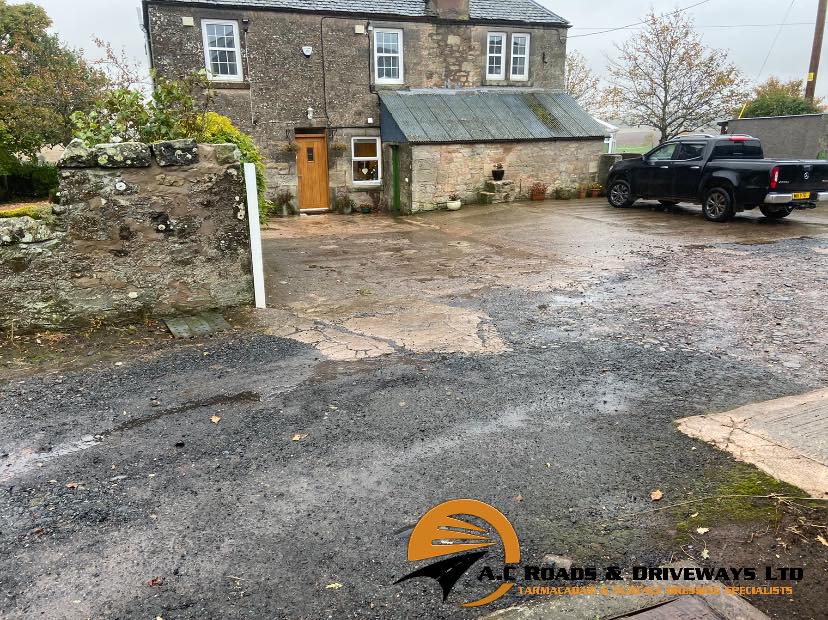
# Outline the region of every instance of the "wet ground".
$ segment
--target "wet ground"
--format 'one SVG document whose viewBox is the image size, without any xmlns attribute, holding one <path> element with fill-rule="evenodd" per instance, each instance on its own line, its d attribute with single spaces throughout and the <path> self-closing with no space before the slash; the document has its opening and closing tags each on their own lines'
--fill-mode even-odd
<svg viewBox="0 0 828 620">
<path fill-rule="evenodd" d="M 242 328 L 211 340 L 150 346 L 151 327 L 132 348 L 112 341 L 101 357 L 93 339 L 46 356 L 34 372 L 23 345 L 2 352 L 6 378 L 0 388 L 0 615 L 12 617 L 247 617 L 324 618 L 478 617 L 481 613 L 456 607 L 483 588 L 475 579 L 463 579 L 445 605 L 435 582 L 420 580 L 391 585 L 413 569 L 405 562 L 409 530 L 428 508 L 448 499 L 468 496 L 493 504 L 510 518 L 520 538 L 524 563 L 537 563 L 551 553 L 585 564 L 629 566 L 700 557 L 706 542 L 683 525 L 695 509 L 652 512 L 651 490 L 660 489 L 666 502 L 683 502 L 725 489 L 727 481 L 746 477 L 728 454 L 678 433 L 674 420 L 824 387 L 828 381 L 828 292 L 828 212 L 806 212 L 777 223 L 746 213 L 727 225 L 708 224 L 694 207 L 612 209 L 600 201 L 495 206 L 395 219 L 377 216 L 324 216 L 277 222 L 264 233 L 270 312 L 232 316 Z M 800 596 L 785 602 L 752 601 L 775 617 L 818 617 L 825 604 L 826 555 L 816 537 L 822 516 L 807 514 L 807 527 L 786 512 L 783 528 L 773 507 L 750 512 L 742 526 L 735 511 L 700 511 L 725 554 L 711 544 L 711 557 L 722 565 L 750 560 L 808 567 Z M 518 602 L 508 597 L 486 608 L 486 612 Z M 768 481 L 748 477 L 758 495 Z M 767 525 L 764 538 L 749 533 Z"/>
</svg>

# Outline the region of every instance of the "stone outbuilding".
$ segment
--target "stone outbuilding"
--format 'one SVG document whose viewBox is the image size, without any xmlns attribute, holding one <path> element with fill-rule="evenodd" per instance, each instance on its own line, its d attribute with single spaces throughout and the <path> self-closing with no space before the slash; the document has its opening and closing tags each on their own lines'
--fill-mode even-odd
<svg viewBox="0 0 828 620">
<path fill-rule="evenodd" d="M 531 0 L 143 0 L 144 23 L 152 67 L 167 78 L 207 69 L 216 111 L 229 116 L 238 127 L 252 135 L 265 160 L 271 198 L 289 193 L 294 206 L 306 212 L 333 208 L 339 197 L 403 212 L 435 208 L 456 190 L 468 200 L 508 199 L 526 192 L 527 184 L 589 181 L 589 164 L 603 148 L 604 130 L 586 120 L 584 111 L 563 94 L 568 20 Z M 452 163 L 462 181 L 453 186 L 429 170 L 433 162 Z M 504 163 L 508 185 L 484 188 L 492 163 Z M 449 139 L 423 138 L 414 130 L 425 125 L 435 132 L 440 124 L 459 129 Z M 459 172 L 463 160 L 471 167 Z M 413 119 L 403 109 L 408 102 Z"/>
<path fill-rule="evenodd" d="M 467 203 L 507 202 L 526 197 L 532 184 L 539 183 L 552 187 L 556 182 L 568 185 L 589 181 L 604 147 L 605 128 L 579 107 L 572 97 L 564 92 L 524 89 L 416 90 L 381 92 L 381 136 L 394 172 L 385 190 L 397 212 L 416 212 L 437 209 L 455 195 Z M 495 166 L 503 166 L 504 180 L 493 180 Z"/>
</svg>

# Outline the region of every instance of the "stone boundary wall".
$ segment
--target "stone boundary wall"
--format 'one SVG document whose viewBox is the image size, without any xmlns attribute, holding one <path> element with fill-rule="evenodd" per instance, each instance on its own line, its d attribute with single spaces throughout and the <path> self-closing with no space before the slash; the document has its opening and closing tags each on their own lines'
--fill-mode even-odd
<svg viewBox="0 0 828 620">
<path fill-rule="evenodd" d="M 240 154 L 234 145 L 197 145 L 194 141 L 183 140 L 149 145 L 137 143 L 105 144 L 89 148 L 74 140 L 60 161 L 60 202 L 31 215 L 0 219 L 0 329 L 50 327 L 148 316 L 162 316 L 251 304 L 253 299 L 249 236 Z"/>
<path fill-rule="evenodd" d="M 598 158 L 605 150 L 604 139 L 594 140 L 573 140 L 500 143 L 431 145 L 411 145 L 412 168 L 410 212 L 418 212 L 440 209 L 453 193 L 459 194 L 464 203 L 480 203 L 482 192 L 501 192 L 500 201 L 507 202 L 527 198 L 529 187 L 535 182 L 547 183 L 551 189 L 556 182 L 569 183 L 586 183 L 596 180 Z M 492 166 L 497 163 L 504 164 L 507 193 L 490 185 Z"/>
</svg>

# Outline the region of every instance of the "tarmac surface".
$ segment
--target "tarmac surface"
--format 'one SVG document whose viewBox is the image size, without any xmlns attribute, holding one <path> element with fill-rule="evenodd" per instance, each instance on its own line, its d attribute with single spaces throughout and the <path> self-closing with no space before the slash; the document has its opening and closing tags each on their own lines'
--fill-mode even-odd
<svg viewBox="0 0 828 620">
<path fill-rule="evenodd" d="M 97 360 L 85 369 L 49 368 L 33 376 L 0 378 L 0 616 L 12 618 L 474 618 L 527 600 L 509 595 L 484 609 L 459 609 L 458 604 L 491 590 L 472 569 L 443 604 L 439 584 L 428 579 L 393 583 L 413 570 L 405 555 L 411 528 L 428 509 L 446 500 L 467 497 L 487 502 L 508 516 L 518 535 L 524 563 L 540 564 L 552 553 L 581 565 L 656 566 L 699 552 L 676 541 L 676 524 L 668 512 L 650 512 L 652 489 L 677 502 L 706 494 L 712 481 L 736 467 L 731 455 L 679 432 L 675 421 L 814 390 L 828 385 L 828 210 L 797 213 L 777 223 L 747 212 L 726 225 L 707 223 L 696 207 L 612 209 L 598 200 L 487 206 L 401 218 L 329 215 L 274 222 L 264 235 L 270 312 L 255 314 L 249 327 L 220 337 L 153 350 L 124 350 L 119 360 Z M 825 607 L 825 554 L 810 560 L 805 586 L 817 592 L 793 611 L 761 608 L 772 617 L 817 617 Z M 774 562 L 791 567 L 802 561 L 792 548 L 778 547 Z"/>
</svg>

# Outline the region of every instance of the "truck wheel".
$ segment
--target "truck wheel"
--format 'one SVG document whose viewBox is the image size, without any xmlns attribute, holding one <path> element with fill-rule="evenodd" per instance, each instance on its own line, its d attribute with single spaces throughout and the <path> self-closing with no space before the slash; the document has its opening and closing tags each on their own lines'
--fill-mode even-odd
<svg viewBox="0 0 828 620">
<path fill-rule="evenodd" d="M 791 206 L 773 207 L 764 205 L 760 206 L 760 210 L 766 218 L 775 220 L 784 218 L 790 215 L 795 209 Z"/>
<path fill-rule="evenodd" d="M 608 203 L 615 208 L 621 208 L 630 206 L 635 202 L 635 198 L 631 194 L 631 186 L 627 181 L 621 180 L 614 180 L 609 186 L 607 193 Z"/>
<path fill-rule="evenodd" d="M 731 195 L 729 191 L 723 187 L 711 187 L 704 196 L 703 209 L 703 213 L 705 218 L 710 221 L 717 222 L 724 222 L 729 220 L 734 217 L 735 212 Z"/>
</svg>

